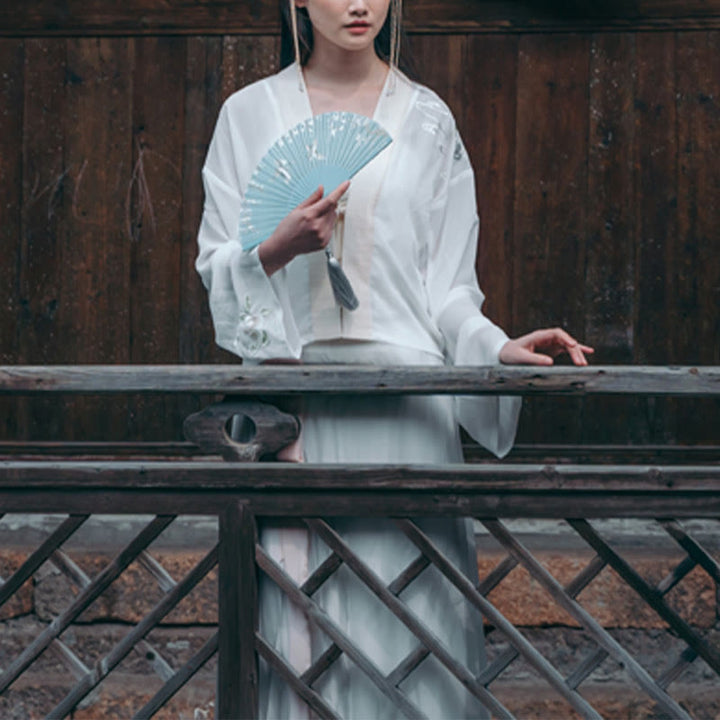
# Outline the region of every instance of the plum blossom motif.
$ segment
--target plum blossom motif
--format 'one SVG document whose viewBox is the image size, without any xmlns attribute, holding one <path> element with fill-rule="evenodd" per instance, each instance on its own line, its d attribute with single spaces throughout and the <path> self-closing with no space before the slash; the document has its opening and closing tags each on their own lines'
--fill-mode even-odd
<svg viewBox="0 0 720 720">
<path fill-rule="evenodd" d="M 263 327 L 263 319 L 270 314 L 270 309 L 253 305 L 250 296 L 246 296 L 244 304 L 240 309 L 236 335 L 233 344 L 245 356 L 255 355 L 270 342 L 267 331 Z"/>
</svg>

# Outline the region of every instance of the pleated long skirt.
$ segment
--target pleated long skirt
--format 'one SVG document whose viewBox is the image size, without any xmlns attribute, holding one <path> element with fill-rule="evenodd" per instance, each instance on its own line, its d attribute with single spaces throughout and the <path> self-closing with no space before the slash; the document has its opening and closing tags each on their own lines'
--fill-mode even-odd
<svg viewBox="0 0 720 720">
<path fill-rule="evenodd" d="M 460 439 L 451 396 L 374 398 L 369 396 L 350 399 L 308 398 L 302 413 L 304 460 L 313 463 L 373 463 L 438 464 L 462 462 Z M 343 564 L 312 597 L 383 675 L 387 675 L 421 644 L 406 626 Z M 431 564 L 398 597 L 411 611 L 474 676 L 485 665 L 481 615 Z M 261 634 L 301 675 L 333 642 L 298 609 L 271 580 L 260 573 L 259 618 Z M 387 586 L 420 554 L 391 518 L 328 518 L 328 523 Z M 350 720 L 381 720 L 406 716 L 349 657 L 343 654 L 313 685 L 340 717 Z M 398 688 L 428 718 L 487 718 L 486 710 L 432 654 L 420 663 Z M 261 525 L 260 540 L 266 550 L 299 585 L 331 554 L 325 542 L 299 524 L 268 521 Z M 387 365 L 441 365 L 441 359 L 414 349 L 371 342 L 317 343 L 306 348 L 302 359 L 307 363 L 347 363 Z M 473 582 L 477 582 L 477 563 L 470 520 L 424 518 L 415 521 L 433 541 Z M 280 677 L 260 662 L 260 717 L 271 720 L 311 718 L 313 714 Z"/>
</svg>

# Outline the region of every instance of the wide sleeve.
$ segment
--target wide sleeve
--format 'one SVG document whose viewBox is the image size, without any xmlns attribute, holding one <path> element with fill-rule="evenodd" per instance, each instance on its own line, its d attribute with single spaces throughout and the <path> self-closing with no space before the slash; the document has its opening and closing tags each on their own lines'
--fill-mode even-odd
<svg viewBox="0 0 720 720">
<path fill-rule="evenodd" d="M 284 268 L 268 277 L 258 257 L 257 248 L 245 253 L 237 236 L 242 199 L 242 175 L 252 170 L 239 124 L 231 121 L 227 103 L 221 110 L 203 170 L 205 201 L 198 237 L 199 253 L 195 265 L 209 294 L 209 302 L 217 344 L 251 362 L 280 357 L 299 358 L 301 350 L 300 336 L 291 309 Z"/>
<path fill-rule="evenodd" d="M 430 209 L 432 234 L 429 250 L 427 278 L 428 299 L 433 318 L 444 337 L 448 362 L 457 366 L 491 366 L 499 363 L 499 352 L 509 337 L 482 313 L 484 296 L 478 285 L 475 272 L 475 261 L 477 249 L 478 225 L 473 171 L 462 143 L 453 126 L 450 143 L 446 144 L 438 191 Z M 521 404 L 520 398 L 492 396 L 460 396 L 455 398 L 457 419 L 474 439 L 493 453 L 501 457 L 511 449 L 514 441 Z"/>
</svg>

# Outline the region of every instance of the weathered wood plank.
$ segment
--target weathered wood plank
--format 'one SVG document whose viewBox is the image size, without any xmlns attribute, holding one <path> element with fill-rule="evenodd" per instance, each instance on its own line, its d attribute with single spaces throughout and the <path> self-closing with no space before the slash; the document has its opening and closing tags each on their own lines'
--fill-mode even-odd
<svg viewBox="0 0 720 720">
<path fill-rule="evenodd" d="M 65 140 L 64 113 L 66 69 L 66 41 L 51 40 L 26 40 L 25 45 L 24 90 L 22 152 L 22 224 L 19 239 L 19 262 L 16 269 L 19 307 L 17 355 L 34 363 L 57 362 L 63 359 L 64 339 L 58 336 L 57 313 L 62 301 L 61 294 L 65 220 L 69 194 L 68 169 L 65 163 L 63 148 Z M 24 400 L 17 405 L 17 429 L 24 438 L 60 436 L 62 424 L 60 414 L 52 411 L 52 406 L 40 399 L 34 401 Z"/>
<path fill-rule="evenodd" d="M 605 363 L 631 363 L 633 359 L 636 243 L 633 162 L 636 138 L 633 111 L 635 84 L 635 37 L 632 33 L 596 34 L 591 43 L 589 95 L 590 99 L 588 150 L 587 223 L 585 242 L 584 308 L 585 320 L 584 340 L 595 348 L 596 354 Z M 642 401 L 635 398 L 604 398 L 585 402 L 582 440 L 596 442 L 638 442 L 638 428 L 643 426 Z"/>
<path fill-rule="evenodd" d="M 590 44 L 586 36 L 549 36 L 524 36 L 519 43 L 517 90 L 517 123 L 514 224 L 513 305 L 514 328 L 518 335 L 540 327 L 559 326 L 579 338 L 584 328 L 582 280 L 585 257 L 589 64 Z M 524 440 L 548 441 L 548 431 L 554 431 L 563 442 L 580 441 L 581 424 L 578 420 L 582 408 L 579 402 L 553 402 L 551 408 L 543 399 L 525 404 L 519 436 Z M 541 420 L 552 413 L 553 426 Z"/>
<path fill-rule="evenodd" d="M 179 312 L 179 361 L 185 363 L 230 362 L 232 356 L 215 346 L 206 292 L 194 267 L 197 250 L 196 238 L 203 207 L 201 172 L 208 146 L 221 104 L 221 80 L 219 72 L 222 62 L 222 38 L 191 37 L 186 40 L 185 110 L 182 185 L 182 233 L 181 252 Z"/>
<path fill-rule="evenodd" d="M 648 363 L 679 362 L 679 356 L 673 357 L 669 333 L 661 330 L 675 313 L 673 272 L 671 256 L 677 232 L 677 189 L 675 180 L 677 169 L 675 35 L 637 35 L 636 41 L 637 77 L 635 116 L 637 142 L 634 156 L 636 165 L 637 259 L 635 267 L 635 362 Z M 644 403 L 646 410 L 645 435 L 640 438 L 646 442 L 663 442 L 674 436 L 676 429 L 673 406 L 664 401 L 650 400 Z"/>
<path fill-rule="evenodd" d="M 574 445 L 519 445 L 514 447 L 503 460 L 512 463 L 532 463 L 545 465 L 568 464 L 599 464 L 620 465 L 624 464 L 661 465 L 677 464 L 694 465 L 715 462 L 720 458 L 720 445 L 694 446 Z M 0 460 L 58 460 L 71 458 L 75 460 L 173 460 L 194 459 L 219 460 L 221 456 L 207 455 L 190 442 L 141 442 L 137 443 L 115 442 L 60 442 L 52 441 L 24 442 L 0 441 Z M 498 462 L 494 455 L 474 443 L 465 443 L 464 448 L 465 463 L 489 463 Z"/>
<path fill-rule="evenodd" d="M 485 367 L 423 367 L 403 368 L 368 366 L 313 366 L 167 365 L 117 366 L 0 366 L 0 394 L 105 393 L 217 393 L 236 395 L 364 394 L 380 395 L 397 394 L 443 394 L 542 395 L 554 394 L 575 396 L 601 394 L 716 396 L 720 394 L 720 367 L 558 367 L 489 366 Z"/>
<path fill-rule="evenodd" d="M 0 212 L 0 245 L 3 249 L 3 260 L 0 264 L 0 307 L 4 308 L 0 316 L 0 362 L 14 362 L 18 357 L 18 328 L 21 305 L 18 283 L 21 258 L 21 245 L 18 241 L 21 231 L 23 144 L 24 42 L 20 40 L 0 40 L 0 108 L 11 109 L 0 112 Z M 17 404 L 0 398 L 0 432 L 10 436 L 17 435 Z"/>
<path fill-rule="evenodd" d="M 677 185 L 677 236 L 670 255 L 673 281 L 673 301 L 677 322 L 670 338 L 672 357 L 706 362 L 720 355 L 720 279 L 720 199 L 720 163 L 708 159 L 716 159 L 720 153 L 720 39 L 717 33 L 678 34 L 676 44 L 678 162 Z M 677 407 L 679 441 L 692 437 L 694 442 L 704 442 L 712 435 L 717 436 L 717 429 L 704 418 L 720 411 L 718 401 L 707 401 L 691 408 Z"/>
<path fill-rule="evenodd" d="M 227 35 L 223 37 L 222 50 L 222 70 L 221 93 L 223 100 L 236 91 L 247 85 L 279 70 L 280 43 L 278 37 L 247 37 Z"/>
<path fill-rule="evenodd" d="M 716 0 L 685 2 L 681 0 L 637 0 L 630 2 L 593 3 L 582 0 L 567 2 L 513 2 L 506 0 L 416 0 L 406 5 L 407 25 L 416 32 L 512 32 L 567 31 L 606 29 L 665 29 L 672 25 L 684 27 L 720 27 L 720 3 Z M 0 9 L 0 34 L 33 36 L 59 34 L 186 34 L 227 33 L 265 34 L 278 32 L 278 14 L 276 0 L 255 0 L 251 2 L 229 3 L 222 0 L 210 0 L 200 3 L 189 3 L 177 0 L 160 3 L 149 0 L 130 0 L 121 4 L 108 0 L 69 0 L 60 4 L 55 0 L 37 0 L 32 3 L 17 4 Z"/>
<path fill-rule="evenodd" d="M 219 548 L 219 591 L 218 602 L 219 624 L 219 657 L 217 681 L 218 718 L 251 718 L 257 716 L 258 688 L 258 672 L 255 648 L 255 636 L 258 627 L 257 612 L 257 586 L 255 562 L 255 549 L 257 538 L 255 518 L 245 504 L 237 501 L 230 504 L 220 517 Z"/>
<path fill-rule="evenodd" d="M 159 509 L 176 514 L 199 514 L 218 515 L 231 503 L 241 499 L 259 516 L 282 516 L 415 517 L 544 518 L 575 517 L 598 518 L 639 518 L 672 517 L 679 519 L 720 519 L 720 494 L 716 483 L 710 483 L 710 490 L 653 492 L 643 490 L 609 493 L 604 490 L 595 492 L 553 491 L 542 493 L 535 491 L 496 492 L 484 491 L 465 495 L 410 491 L 384 491 L 379 499 L 377 491 L 356 490 L 350 493 L 320 490 L 256 492 L 179 490 L 128 489 L 74 490 L 31 488 L 4 490 L 0 485 L 0 506 L 7 513 L 80 513 L 135 514 L 147 513 L 149 508 Z"/>
<path fill-rule="evenodd" d="M 64 218 L 65 237 L 58 318 L 58 333 L 62 343 L 52 361 L 129 363 L 130 311 L 130 241 L 125 231 L 127 214 L 127 187 L 132 171 L 132 110 L 130 41 L 124 38 L 74 38 L 67 41 L 67 78 L 63 117 L 65 128 L 64 156 L 68 173 L 68 211 Z M 94 439 L 125 436 L 127 421 L 127 403 L 124 399 L 109 405 L 100 398 L 73 398 L 66 403 L 63 414 L 64 436 L 69 438 Z M 82 336 L 92 338 L 92 342 L 75 342 Z"/>
<path fill-rule="evenodd" d="M 476 265 L 480 286 L 487 298 L 483 311 L 511 335 L 515 333 L 515 320 L 512 313 L 514 255 L 513 251 L 516 142 L 517 65 L 518 41 L 514 36 L 489 37 L 485 36 L 472 36 L 468 38 L 465 62 L 466 80 L 462 115 L 458 120 L 475 172 L 480 229 Z"/>
<path fill-rule="evenodd" d="M 467 75 L 466 52 L 466 38 L 460 34 L 449 36 L 422 36 L 413 38 L 411 44 L 412 59 L 421 82 L 435 90 L 448 105 L 458 121 L 462 120 L 465 95 L 465 83 Z"/>
<path fill-rule="evenodd" d="M 130 251 L 131 292 L 128 299 L 130 310 L 130 343 L 129 354 L 131 362 L 174 362 L 178 356 L 180 324 L 180 280 L 182 225 L 182 168 L 185 108 L 184 96 L 186 63 L 184 39 L 174 37 L 144 38 L 134 40 L 133 107 L 134 168 L 128 189 L 129 215 L 126 225 L 126 241 Z M 167 418 L 177 415 L 177 403 L 167 398 L 136 398 L 129 401 L 127 438 L 139 438 L 147 435 L 147 417 Z"/>
<path fill-rule="evenodd" d="M 537 492 L 618 493 L 643 491 L 649 493 L 697 492 L 706 493 L 716 491 L 720 483 L 720 467 L 716 465 L 681 466 L 638 466 L 576 465 L 548 466 L 520 464 L 422 466 L 418 465 L 362 465 L 208 462 L 198 460 L 189 462 L 145 462 L 123 461 L 98 462 L 62 461 L 52 462 L 0 461 L 0 488 L 7 490 L 15 488 L 62 489 L 157 489 L 261 491 L 303 490 L 318 489 L 341 492 L 363 490 L 439 493 Z"/>
</svg>

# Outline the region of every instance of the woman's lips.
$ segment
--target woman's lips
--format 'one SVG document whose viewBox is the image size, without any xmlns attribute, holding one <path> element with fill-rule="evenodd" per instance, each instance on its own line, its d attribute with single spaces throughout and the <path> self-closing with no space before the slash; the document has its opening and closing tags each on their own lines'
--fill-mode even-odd
<svg viewBox="0 0 720 720">
<path fill-rule="evenodd" d="M 351 34 L 356 34 L 358 35 L 366 33 L 369 30 L 370 26 L 368 23 L 353 23 L 345 26 Z"/>
</svg>

